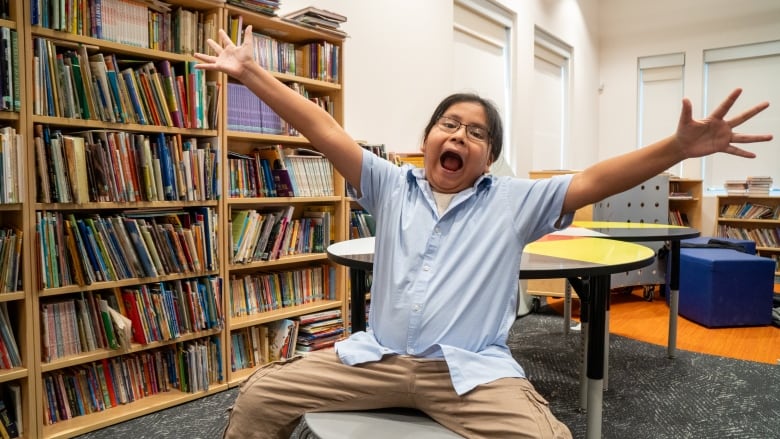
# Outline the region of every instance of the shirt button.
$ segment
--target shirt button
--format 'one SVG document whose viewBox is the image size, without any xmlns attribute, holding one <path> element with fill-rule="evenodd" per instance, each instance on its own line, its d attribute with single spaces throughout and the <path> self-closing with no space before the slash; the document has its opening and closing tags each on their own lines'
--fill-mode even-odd
<svg viewBox="0 0 780 439">
<path fill-rule="evenodd" d="M 421 308 L 421 305 L 417 304 L 416 303 L 413 307 L 413 311 L 415 312 L 419 312 Z"/>
<path fill-rule="evenodd" d="M 407 351 L 407 353 L 411 355 L 415 354 L 415 352 L 414 348 L 408 348 Z"/>
<path fill-rule="evenodd" d="M 438 233 L 436 234 L 440 233 L 440 227 L 436 226 L 434 231 L 436 232 L 434 233 Z"/>
<path fill-rule="evenodd" d="M 430 271 L 430 266 L 428 265 L 424 265 L 423 268 L 423 270 L 427 272 L 428 271 Z"/>
</svg>

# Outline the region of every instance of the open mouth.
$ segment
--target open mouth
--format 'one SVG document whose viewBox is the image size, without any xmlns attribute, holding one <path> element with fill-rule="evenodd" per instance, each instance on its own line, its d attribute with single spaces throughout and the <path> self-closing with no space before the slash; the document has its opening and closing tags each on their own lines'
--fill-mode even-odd
<svg viewBox="0 0 780 439">
<path fill-rule="evenodd" d="M 440 163 L 443 168 L 449 171 L 457 171 L 462 168 L 463 164 L 463 159 L 457 154 L 451 151 L 447 151 L 442 154 L 440 158 Z"/>
</svg>

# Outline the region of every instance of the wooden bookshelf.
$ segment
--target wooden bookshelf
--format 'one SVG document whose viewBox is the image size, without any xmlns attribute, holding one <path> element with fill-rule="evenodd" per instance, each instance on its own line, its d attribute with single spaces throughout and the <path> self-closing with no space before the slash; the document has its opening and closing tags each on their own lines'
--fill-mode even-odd
<svg viewBox="0 0 780 439">
<path fill-rule="evenodd" d="M 35 316 L 34 279 L 29 268 L 32 261 L 31 252 L 34 235 L 28 203 L 27 171 L 28 155 L 26 128 L 28 122 L 27 111 L 26 86 L 20 82 L 30 73 L 22 59 L 29 42 L 24 36 L 24 14 L 22 2 L 7 2 L 7 18 L 0 19 L 4 47 L 8 47 L 8 51 L 2 54 L 4 78 L 9 77 L 14 84 L 5 92 L 0 116 L 4 160 L 11 165 L 11 175 L 5 174 L 6 169 L 2 170 L 3 192 L 0 204 L 0 227 L 5 230 L 4 246 L 10 246 L 16 260 L 16 269 L 9 267 L 2 272 L 3 280 L 0 295 L 0 308 L 3 314 L 3 339 L 16 345 L 20 363 L 5 364 L 0 371 L 0 394 L 15 423 L 21 437 L 35 437 L 38 433 L 35 406 L 35 367 L 34 320 Z M 13 148 L 17 157 L 13 161 L 8 154 Z M 22 244 L 18 250 L 12 239 Z M 7 342 L 3 342 L 6 350 L 11 349 Z M 5 258 L 11 260 L 10 255 L 6 253 Z M 13 193 L 7 190 L 13 186 Z M 6 61 L 10 61 L 10 71 Z"/>
<path fill-rule="evenodd" d="M 10 19 L 0 19 L 0 25 L 18 31 L 21 104 L 19 111 L 0 111 L 0 127 L 13 127 L 24 141 L 20 181 L 25 189 L 23 201 L 0 204 L 4 227 L 22 230 L 21 289 L 0 294 L 0 306 L 8 308 L 23 364 L 0 372 L 0 386 L 17 385 L 21 392 L 22 438 L 69 438 L 239 385 L 257 365 L 232 371 L 232 333 L 323 310 L 340 309 L 345 316 L 346 270 L 329 262 L 324 251 L 294 252 L 268 260 L 233 263 L 231 219 L 233 211 L 288 209 L 295 221 L 314 205 L 332 210 L 333 240 L 346 239 L 349 207 L 341 175 L 316 174 L 331 185 L 334 192 L 278 197 L 231 197 L 229 153 L 250 154 L 258 144 L 278 144 L 291 150 L 310 147 L 308 140 L 293 133 L 270 133 L 231 129 L 228 125 L 230 79 L 222 73 L 200 71 L 202 78 L 193 77 L 194 51 L 208 51 L 197 39 L 166 39 L 176 46 L 149 48 L 129 40 L 110 40 L 72 27 L 79 21 L 63 19 L 62 28 L 35 20 L 39 1 L 10 3 Z M 328 99 L 334 119 L 344 122 L 342 37 L 229 5 L 221 0 L 171 0 L 171 15 L 187 10 L 211 37 L 220 28 L 230 29 L 231 17 L 239 16 L 257 32 L 296 47 L 311 43 L 325 43 L 336 48 L 334 78 L 291 71 L 273 72 L 279 81 L 304 87 L 311 97 Z M 231 278 L 308 270 L 320 267 L 328 270 L 332 296 L 239 316 L 232 313 Z M 118 104 L 102 111 L 95 100 L 86 115 L 72 65 L 74 59 L 98 62 L 100 53 L 105 64 L 116 60 L 117 81 L 130 79 L 122 71 L 134 72 L 137 80 L 144 72 L 154 91 L 156 76 L 161 81 L 158 96 L 147 94 L 135 101 L 118 83 L 108 82 L 107 94 Z M 163 317 L 158 333 L 141 325 L 146 340 L 126 340 L 115 334 L 118 346 L 98 345 L 100 314 L 89 307 L 101 297 L 128 317 L 134 317 L 123 293 L 129 292 Z M 89 374 L 104 366 L 118 365 L 130 380 L 137 380 L 132 401 L 81 409 L 76 401 L 89 402 Z M 76 276 L 75 266 L 97 263 L 75 245 L 68 254 L 68 220 L 99 223 L 92 232 L 102 256 L 107 257 L 103 272 L 90 282 Z M 208 367 L 203 381 L 168 383 L 168 389 L 153 387 L 143 373 L 170 376 L 158 359 L 174 359 L 186 350 Z M 68 136 L 81 137 L 90 156 L 75 160 L 63 155 L 64 168 L 57 170 L 57 145 L 68 151 L 81 151 Z M 174 78 L 181 75 L 186 91 L 175 100 L 164 85 L 164 66 L 172 67 Z M 171 305 L 184 302 L 183 291 L 193 292 L 204 312 L 201 320 Z M 103 145 L 105 154 L 116 155 L 115 167 L 98 170 L 93 145 Z M 131 228 L 142 219 L 149 228 L 138 231 L 151 259 L 144 263 Z M 71 80 L 57 82 L 66 75 L 35 75 L 44 65 L 52 72 L 69 70 Z M 143 13 L 143 24 L 126 17 L 121 26 L 143 29 L 150 24 Z M 163 151 L 169 151 L 171 175 L 165 177 L 156 169 L 165 169 Z M 171 323 L 179 311 L 190 317 L 190 325 Z M 43 319 L 43 310 L 59 313 L 60 322 Z M 86 175 L 87 186 L 70 175 Z M 100 92 L 98 83 L 92 91 L 97 101 Z M 89 66 L 96 77 L 102 66 Z M 55 328 L 58 337 L 50 338 L 48 332 Z M 155 260 L 151 246 L 160 251 Z M 39 83 L 42 77 L 55 82 Z"/>
<path fill-rule="evenodd" d="M 669 223 L 673 224 L 689 226 L 701 231 L 702 179 L 690 179 L 670 177 L 669 182 Z"/>
<path fill-rule="evenodd" d="M 325 250 L 330 240 L 346 240 L 348 207 L 345 197 L 345 180 L 332 169 L 323 172 L 331 178 L 313 179 L 299 167 L 301 149 L 311 149 L 309 142 L 283 123 L 278 126 L 272 117 L 260 116 L 264 127 L 248 130 L 241 127 L 239 116 L 233 116 L 230 108 L 241 104 L 241 94 L 228 92 L 223 104 L 222 136 L 226 145 L 224 162 L 234 159 L 237 168 L 262 169 L 262 159 L 268 162 L 268 171 L 277 161 L 285 170 L 271 169 L 272 184 L 264 184 L 261 174 L 254 183 L 255 191 L 225 180 L 225 213 L 222 230 L 233 231 L 234 223 L 248 212 L 260 219 L 280 210 L 290 214 L 288 227 L 305 227 L 313 210 L 327 211 L 332 230 L 307 249 L 293 249 L 291 245 L 277 253 L 259 257 L 236 253 L 230 244 L 234 239 L 226 235 L 223 258 L 226 262 L 223 276 L 227 284 L 236 285 L 236 289 L 226 288 L 235 297 L 254 297 L 258 300 L 227 300 L 225 341 L 229 351 L 228 357 L 241 362 L 233 367 L 226 362 L 229 386 L 237 385 L 248 376 L 258 360 L 240 351 L 231 352 L 234 346 L 251 345 L 246 351 L 262 350 L 263 355 L 272 355 L 266 346 L 256 346 L 251 331 L 272 331 L 272 325 L 307 314 L 337 308 L 345 315 L 345 269 L 329 262 Z M 331 57 L 325 62 L 338 68 L 327 73 L 302 71 L 301 65 L 270 64 L 264 65 L 277 79 L 323 105 L 340 124 L 344 121 L 342 37 L 245 10 L 229 4 L 224 6 L 224 25 L 228 30 L 239 16 L 243 27 L 252 24 L 256 42 L 269 37 L 282 51 L 314 44 Z M 248 285 L 262 283 L 263 279 L 277 279 L 283 285 L 287 274 L 311 279 L 312 291 L 301 290 L 302 295 L 273 305 L 265 304 L 257 294 L 245 293 Z M 303 159 L 320 176 L 324 158 Z M 326 293 L 305 297 L 309 293 L 314 293 L 315 286 Z M 254 159 L 254 164 L 238 161 L 240 157 Z M 225 91 L 233 82 L 225 77 Z M 286 184 L 278 184 L 290 178 L 291 188 Z M 242 231 L 237 241 L 245 240 Z M 260 356 L 259 363 L 270 361 Z M 239 256 L 248 258 L 236 261 Z M 257 239 L 259 246 L 265 242 Z M 329 286 L 326 279 L 333 279 Z"/>
<path fill-rule="evenodd" d="M 780 264 L 780 197 L 767 195 L 730 195 L 718 197 L 717 208 L 716 232 L 717 236 L 751 240 L 756 242 L 756 250 L 760 256 L 772 258 Z M 776 268 L 775 276 L 780 276 L 780 269 Z"/>
</svg>

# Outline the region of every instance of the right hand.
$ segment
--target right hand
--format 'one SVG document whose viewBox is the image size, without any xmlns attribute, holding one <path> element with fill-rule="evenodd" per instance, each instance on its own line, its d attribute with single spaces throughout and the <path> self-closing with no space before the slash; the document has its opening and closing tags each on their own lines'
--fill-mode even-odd
<svg viewBox="0 0 780 439">
<path fill-rule="evenodd" d="M 196 68 L 208 71 L 220 71 L 226 73 L 240 81 L 243 73 L 247 70 L 246 66 L 250 63 L 255 63 L 253 56 L 253 42 L 252 25 L 245 27 L 243 40 L 241 46 L 236 46 L 224 30 L 220 28 L 218 37 L 219 43 L 209 38 L 206 42 L 218 56 L 207 55 L 202 53 L 195 53 L 194 57 L 201 61 Z"/>
</svg>

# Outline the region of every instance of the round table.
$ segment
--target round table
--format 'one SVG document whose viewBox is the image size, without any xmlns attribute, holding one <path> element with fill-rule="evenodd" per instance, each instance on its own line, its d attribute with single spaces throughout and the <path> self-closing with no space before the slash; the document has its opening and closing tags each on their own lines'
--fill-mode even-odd
<svg viewBox="0 0 780 439">
<path fill-rule="evenodd" d="M 606 336 L 606 313 L 610 290 L 610 274 L 638 269 L 650 265 L 655 259 L 655 252 L 648 247 L 624 241 L 583 236 L 549 235 L 526 246 L 520 263 L 520 279 L 566 278 L 583 280 L 589 287 L 581 293 L 586 296 L 590 324 L 587 332 L 603 335 L 586 338 L 584 369 L 587 379 L 587 405 L 588 411 L 587 438 L 601 438 L 601 432 Z M 351 315 L 353 333 L 365 329 L 365 315 L 366 275 L 373 267 L 374 237 L 343 241 L 332 244 L 327 248 L 328 259 L 351 268 Z"/>
</svg>

